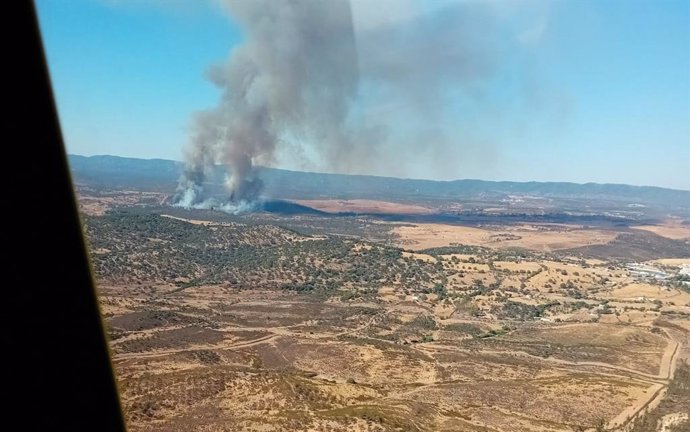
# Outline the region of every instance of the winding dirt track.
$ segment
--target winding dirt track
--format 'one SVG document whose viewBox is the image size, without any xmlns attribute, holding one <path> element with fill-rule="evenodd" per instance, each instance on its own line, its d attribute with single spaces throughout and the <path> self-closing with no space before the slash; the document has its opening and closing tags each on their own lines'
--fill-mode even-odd
<svg viewBox="0 0 690 432">
<path fill-rule="evenodd" d="M 181 349 L 161 350 L 153 352 L 143 353 L 125 353 L 113 355 L 112 358 L 113 362 L 117 362 L 130 359 L 135 359 L 154 358 L 179 353 L 193 351 L 200 349 L 200 347 L 191 347 L 189 348 Z M 212 349 L 236 349 L 250 347 L 268 342 L 280 336 L 277 334 L 270 334 L 253 340 L 227 345 L 214 345 Z M 204 348 L 208 348 L 208 346 L 204 346 Z"/>
<path fill-rule="evenodd" d="M 648 408 L 652 408 L 659 404 L 665 393 L 668 386 L 668 382 L 673 378 L 675 371 L 680 345 L 678 342 L 673 340 L 669 334 L 670 343 L 663 355 L 659 376 L 667 381 L 663 384 L 659 384 L 653 393 L 647 398 L 638 402 L 638 403 L 629 407 L 622 412 L 608 423 L 608 428 L 617 431 L 622 431 L 626 430 L 627 426 L 645 410 Z"/>
<path fill-rule="evenodd" d="M 525 356 L 569 367 L 592 366 L 608 369 L 622 373 L 634 375 L 636 379 L 650 384 L 648 396 L 642 398 L 621 412 L 608 423 L 607 429 L 614 431 L 624 431 L 629 424 L 646 409 L 656 407 L 663 397 L 670 381 L 674 376 L 680 345 L 678 341 L 673 340 L 671 336 L 664 330 L 670 339 L 662 357 L 658 375 L 647 373 L 624 367 L 598 362 L 575 362 L 551 357 L 547 358 L 538 357 L 522 351 L 515 351 L 510 354 Z M 457 348 L 440 345 L 427 345 L 418 348 L 428 353 L 436 351 L 458 351 Z M 440 382 L 422 386 L 396 395 L 398 397 L 419 391 L 424 388 L 445 385 L 449 382 Z M 506 354 L 502 351 L 484 351 L 485 353 Z"/>
<path fill-rule="evenodd" d="M 261 327 L 253 328 L 242 328 L 242 330 L 263 330 L 274 331 L 271 334 L 248 341 L 227 345 L 215 345 L 211 347 L 214 349 L 239 349 L 261 344 L 268 342 L 280 336 L 290 334 L 284 330 L 299 327 L 297 326 L 286 326 L 282 327 L 266 328 Z M 124 353 L 111 355 L 112 361 L 117 362 L 133 359 L 142 359 L 159 357 L 179 353 L 192 351 L 209 347 L 208 346 L 200 347 L 193 347 L 178 349 L 158 350 L 153 352 L 139 353 Z M 375 315 L 362 325 L 354 329 L 341 332 L 334 335 L 329 335 L 324 338 L 332 339 L 340 336 L 352 334 L 359 332 L 372 325 L 381 316 Z M 391 311 L 385 311 L 384 315 Z"/>
<path fill-rule="evenodd" d="M 550 357 L 544 358 L 522 351 L 510 351 L 510 352 L 495 350 L 482 350 L 481 353 L 505 355 L 507 354 L 527 357 L 542 361 L 567 366 L 590 366 L 618 371 L 638 376 L 648 381 L 663 383 L 667 382 L 671 378 L 669 364 L 670 363 L 662 364 L 658 375 L 643 372 L 633 369 L 601 362 L 581 361 L 571 361 Z M 451 351 L 455 352 L 462 351 L 452 347 L 448 347 L 441 345 L 432 346 L 420 348 L 426 352 L 441 351 Z M 672 354 L 676 352 L 678 344 L 674 342 L 675 345 L 669 344 L 668 350 Z M 662 358 L 662 362 L 667 355 L 666 351 Z"/>
<path fill-rule="evenodd" d="M 662 356 L 659 373 L 655 375 L 624 367 L 600 362 L 581 362 L 571 361 L 550 357 L 546 358 L 540 357 L 521 351 L 512 351 L 510 354 L 529 357 L 572 368 L 587 366 L 597 367 L 611 370 L 611 376 L 616 372 L 624 374 L 629 377 L 650 384 L 648 396 L 642 398 L 621 412 L 607 424 L 607 429 L 614 431 L 625 431 L 628 425 L 646 409 L 655 407 L 662 399 L 670 381 L 674 375 L 680 346 L 679 342 L 675 340 L 664 330 L 668 334 L 669 342 Z M 113 355 L 111 361 L 116 362 L 137 359 L 153 358 L 200 349 L 200 347 L 190 347 L 183 349 L 162 350 L 146 353 L 125 353 Z M 237 349 L 249 347 L 269 342 L 281 336 L 280 332 L 271 334 L 247 341 L 226 345 L 214 346 L 213 349 Z M 458 347 L 430 344 L 420 344 L 415 350 L 429 355 L 434 352 L 447 351 L 458 351 Z M 387 398 L 393 400 L 419 391 L 426 388 L 450 384 L 453 382 L 443 381 L 445 382 L 432 383 L 417 387 L 413 389 L 392 395 Z M 380 316 L 376 315 L 357 328 L 337 335 L 346 335 L 356 333 L 370 326 Z M 497 354 L 507 354 L 502 351 L 482 351 Z"/>
</svg>

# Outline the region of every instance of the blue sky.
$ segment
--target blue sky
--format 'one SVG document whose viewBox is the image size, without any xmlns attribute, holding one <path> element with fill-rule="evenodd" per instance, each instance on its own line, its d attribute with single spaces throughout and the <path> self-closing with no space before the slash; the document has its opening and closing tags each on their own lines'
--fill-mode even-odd
<svg viewBox="0 0 690 432">
<path fill-rule="evenodd" d="M 483 79 L 478 98 L 456 98 L 440 121 L 458 143 L 451 148 L 428 148 L 398 164 L 367 165 L 366 173 L 439 179 L 476 178 L 491 180 L 599 182 L 662 186 L 690 190 L 690 2 L 683 0 L 633 0 L 475 1 L 459 0 L 486 8 L 487 21 L 481 42 L 490 39 L 492 45 L 491 74 Z M 170 0 L 36 0 L 61 121 L 69 152 L 83 155 L 108 154 L 136 157 L 181 159 L 194 112 L 215 106 L 220 92 L 204 76 L 210 65 L 224 61 L 245 35 L 212 1 Z M 387 0 L 386 15 L 368 10 L 366 1 L 352 3 L 356 31 L 384 20 L 388 23 L 431 12 L 453 1 L 419 2 L 408 0 Z M 301 163 L 285 149 L 274 163 L 277 167 L 330 169 Z M 409 113 L 391 117 L 391 127 L 405 130 Z M 378 155 L 383 159 L 395 152 L 395 140 Z"/>
</svg>

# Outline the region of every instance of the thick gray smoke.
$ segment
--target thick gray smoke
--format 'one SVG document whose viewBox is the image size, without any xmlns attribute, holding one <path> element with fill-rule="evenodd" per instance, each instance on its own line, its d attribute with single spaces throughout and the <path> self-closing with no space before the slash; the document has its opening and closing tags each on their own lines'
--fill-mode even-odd
<svg viewBox="0 0 690 432">
<path fill-rule="evenodd" d="M 264 188 L 255 166 L 282 162 L 286 154 L 294 166 L 340 172 L 403 175 L 416 174 L 415 167 L 430 166 L 457 174 L 459 166 L 476 166 L 477 157 L 491 157 L 488 142 L 471 134 L 482 126 L 471 118 L 495 117 L 485 100 L 485 84 L 494 74 L 497 61 L 513 47 L 499 44 L 495 27 L 497 16 L 490 3 L 446 0 L 429 9 L 423 3 L 409 0 L 216 0 L 242 32 L 243 42 L 233 47 L 228 61 L 209 70 L 208 77 L 222 91 L 218 106 L 196 116 L 191 142 L 186 151 L 186 168 L 180 180 L 176 202 L 181 206 L 222 207 L 229 211 L 256 201 Z M 204 185 L 216 164 L 227 167 L 225 204 L 210 200 Z"/>
<path fill-rule="evenodd" d="M 208 76 L 222 91 L 221 100 L 215 109 L 199 114 L 196 120 L 191 146 L 187 149 L 185 170 L 179 184 L 177 202 L 184 206 L 202 205 L 206 200 L 203 183 L 215 163 L 228 166 L 226 184 L 232 202 L 252 202 L 261 194 L 262 182 L 257 176 L 254 163 L 272 163 L 276 148 L 286 137 L 314 137 L 330 143 L 347 141 L 345 120 L 358 87 L 357 61 L 349 3 L 344 1 L 298 0 L 284 1 L 262 0 L 223 0 L 221 3 L 244 32 L 245 42 L 235 48 L 226 64 L 212 68 Z"/>
</svg>

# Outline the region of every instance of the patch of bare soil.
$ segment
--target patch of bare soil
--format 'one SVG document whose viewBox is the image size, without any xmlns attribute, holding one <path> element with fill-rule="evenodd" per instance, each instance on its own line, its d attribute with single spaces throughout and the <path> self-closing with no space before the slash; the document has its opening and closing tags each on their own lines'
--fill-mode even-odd
<svg viewBox="0 0 690 432">
<path fill-rule="evenodd" d="M 541 251 L 551 251 L 607 243 L 615 238 L 615 232 L 597 229 L 588 229 L 574 226 L 549 224 L 544 226 L 526 225 L 501 227 L 501 229 L 489 229 L 455 225 L 435 224 L 417 224 L 396 227 L 394 231 L 398 238 L 397 243 L 402 247 L 418 250 L 455 245 L 457 244 L 481 246 L 501 249 L 512 248 L 522 248 Z"/>
<path fill-rule="evenodd" d="M 636 229 L 648 231 L 664 237 L 676 240 L 681 239 L 690 239 L 690 225 L 681 223 L 681 222 L 673 219 L 657 225 L 642 225 L 633 227 Z"/>
</svg>

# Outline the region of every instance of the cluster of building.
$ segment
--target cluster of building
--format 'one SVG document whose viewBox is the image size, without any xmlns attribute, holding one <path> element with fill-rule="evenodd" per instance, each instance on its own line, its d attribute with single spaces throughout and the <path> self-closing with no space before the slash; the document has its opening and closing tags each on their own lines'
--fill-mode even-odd
<svg viewBox="0 0 690 432">
<path fill-rule="evenodd" d="M 659 269 L 650 265 L 633 263 L 635 264 L 627 264 L 626 268 L 631 275 L 640 279 L 655 279 L 661 281 L 669 279 L 671 275 L 666 272 Z"/>
<path fill-rule="evenodd" d="M 681 265 L 677 273 L 670 274 L 665 271 L 648 264 L 631 263 L 625 266 L 630 275 L 639 280 L 648 282 L 652 281 L 661 282 L 659 283 L 667 282 L 672 284 L 679 283 L 690 287 L 690 265 L 686 264 Z"/>
</svg>

